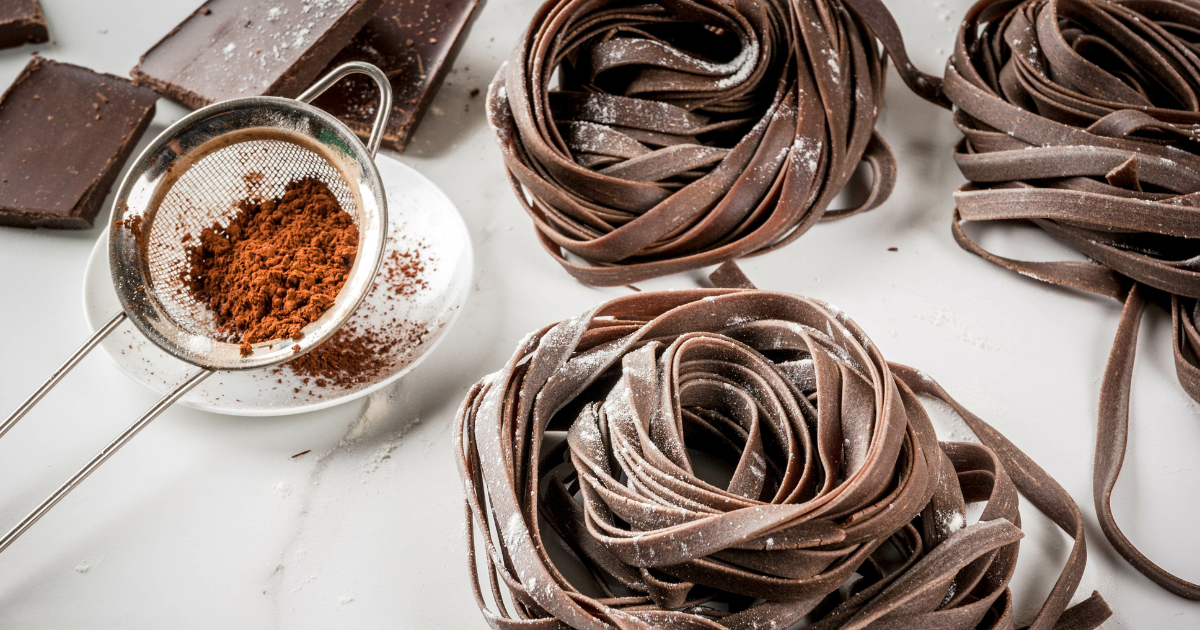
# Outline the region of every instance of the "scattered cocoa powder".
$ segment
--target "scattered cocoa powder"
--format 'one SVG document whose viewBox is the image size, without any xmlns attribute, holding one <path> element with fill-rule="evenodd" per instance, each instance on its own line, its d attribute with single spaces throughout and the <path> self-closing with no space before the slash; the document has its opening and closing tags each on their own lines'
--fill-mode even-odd
<svg viewBox="0 0 1200 630">
<path fill-rule="evenodd" d="M 296 375 L 326 379 L 338 386 L 351 385 L 377 377 L 392 364 L 390 353 L 393 344 L 388 341 L 381 341 L 360 333 L 356 328 L 345 326 L 328 340 L 302 356 L 290 361 L 286 364 Z"/>
<path fill-rule="evenodd" d="M 429 283 L 424 279 L 425 263 L 421 257 L 421 248 L 403 250 L 392 250 L 385 260 L 386 264 L 383 269 L 384 279 L 397 295 L 405 296 L 414 294 L 419 290 L 427 287 Z"/>
<path fill-rule="evenodd" d="M 114 222 L 114 228 L 119 229 L 124 228 L 134 235 L 135 241 L 137 245 L 137 252 L 144 253 L 148 251 L 148 236 L 143 228 L 143 221 L 141 215 L 136 215 L 130 218 L 122 220 L 118 220 Z"/>
<path fill-rule="evenodd" d="M 319 386 L 329 385 L 339 388 L 348 388 L 378 379 L 393 370 L 401 353 L 420 346 L 432 331 L 427 323 L 401 319 L 389 308 L 392 316 L 383 329 L 363 324 L 362 328 L 352 320 L 328 340 L 304 355 L 286 363 L 278 369 L 288 369 L 298 376 L 316 378 Z M 423 253 L 424 243 L 418 243 L 407 249 L 394 249 L 385 257 L 379 277 L 370 292 L 383 291 L 398 297 L 409 297 L 429 286 L 426 276 L 430 262 Z M 387 301 L 398 306 L 404 302 L 393 299 Z M 364 303 L 359 309 L 371 308 Z"/>
<path fill-rule="evenodd" d="M 183 280 L 190 290 L 213 310 L 219 330 L 241 336 L 243 357 L 252 353 L 251 343 L 283 338 L 299 339 L 303 328 L 320 317 L 334 301 L 343 286 L 354 261 L 358 244 L 358 228 L 323 182 L 308 177 L 288 184 L 281 199 L 249 199 L 242 201 L 232 221 L 225 228 L 215 224 L 201 232 L 198 243 L 186 248 L 188 271 Z"/>
</svg>

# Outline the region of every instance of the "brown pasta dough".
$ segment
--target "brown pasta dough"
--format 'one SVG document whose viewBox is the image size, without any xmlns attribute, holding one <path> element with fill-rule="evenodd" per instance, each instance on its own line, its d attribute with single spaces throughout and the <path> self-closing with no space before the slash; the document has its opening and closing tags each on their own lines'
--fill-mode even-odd
<svg viewBox="0 0 1200 630">
<path fill-rule="evenodd" d="M 944 91 L 955 107 L 955 122 L 965 136 L 954 152 L 956 161 L 970 183 L 957 190 L 952 234 L 964 249 L 1032 278 L 1125 300 L 1125 307 L 1102 384 L 1094 472 L 1094 500 L 1102 530 L 1119 553 L 1142 573 L 1174 594 L 1200 600 L 1200 586 L 1170 574 L 1141 554 L 1116 526 L 1109 500 L 1123 461 L 1127 434 L 1129 394 L 1138 327 L 1148 296 L 1170 310 L 1175 323 L 1175 356 L 1180 383 L 1192 398 L 1200 401 L 1200 371 L 1183 350 L 1200 351 L 1200 337 L 1196 332 L 1196 297 L 1200 297 L 1200 49 L 1200 4 L 1167 0 L 1126 0 L 1113 2 L 1090 0 L 983 0 L 968 12 L 946 71 Z M 962 222 L 1025 220 L 1086 255 L 1091 261 L 1029 262 L 998 256 L 983 249 L 962 230 Z"/>
<path fill-rule="evenodd" d="M 893 154 L 873 128 L 882 102 L 887 54 L 894 56 L 903 79 L 926 98 L 939 99 L 938 80 L 919 73 L 907 59 L 897 25 L 880 0 L 660 0 L 640 4 L 613 0 L 550 0 L 542 6 L 488 91 L 488 114 L 513 185 L 547 251 L 575 278 L 590 285 L 617 286 L 773 250 L 794 240 L 823 218 L 841 218 L 876 207 L 892 192 L 896 169 Z M 827 210 L 862 161 L 870 165 L 874 180 L 866 199 L 854 208 Z"/>
<path fill-rule="evenodd" d="M 917 370 L 887 362 L 857 324 L 830 305 L 804 297 L 752 289 L 699 289 L 630 294 L 527 336 L 504 368 L 473 386 L 456 418 L 456 453 L 466 495 L 471 577 L 477 600 L 490 626 L 499 630 L 577 628 L 750 630 L 788 627 L 807 617 L 811 628 L 1014 628 L 1013 603 L 1008 583 L 1016 566 L 1019 540 L 1018 490 L 1075 540 L 1065 567 L 1029 628 L 1097 628 L 1111 613 L 1098 593 L 1068 609 L 1087 559 L 1080 510 L 1063 488 L 1019 449 Z M 939 442 L 919 395 L 949 403 L 983 443 Z M 586 585 L 568 581 L 556 560 L 566 553 L 592 577 Z M 722 481 L 696 473 L 701 456 L 725 468 Z M 986 503 L 978 522 L 966 524 L 966 503 Z M 492 603 L 485 601 L 479 570 L 486 575 Z M 475 558 L 476 530 L 486 556 Z"/>
</svg>

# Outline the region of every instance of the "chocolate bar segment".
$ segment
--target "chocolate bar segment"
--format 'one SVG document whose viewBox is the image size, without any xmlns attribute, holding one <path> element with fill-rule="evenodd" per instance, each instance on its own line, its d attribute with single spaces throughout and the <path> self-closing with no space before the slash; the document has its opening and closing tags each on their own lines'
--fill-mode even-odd
<svg viewBox="0 0 1200 630">
<path fill-rule="evenodd" d="M 82 67 L 51 61 L 36 55 L 0 99 L 0 199 L 0 226 L 89 229 L 121 168 L 149 124 L 155 112 L 156 93 L 122 78 L 98 73 Z"/>
<path fill-rule="evenodd" d="M 383 7 L 332 62 L 331 67 L 350 61 L 365 61 L 379 67 L 389 76 L 393 91 L 393 109 L 385 131 L 383 147 L 402 152 L 458 53 L 483 4 L 482 0 L 387 0 Z M 320 97 L 315 104 L 338 117 L 364 139 L 368 137 L 376 114 L 378 99 L 377 89 L 369 79 L 356 75 L 342 81 Z"/>
<path fill-rule="evenodd" d="M 0 0 L 0 48 L 7 48 L 20 46 L 27 43 L 43 43 L 49 40 L 48 31 L 45 16 L 37 0 Z"/>
<path fill-rule="evenodd" d="M 252 2 L 241 0 L 209 0 L 169 33 L 144 55 L 132 72 L 133 76 L 164 96 L 189 107 L 196 108 L 227 99 L 260 95 L 295 97 L 305 89 L 383 4 L 383 0 L 276 0 Z"/>
</svg>

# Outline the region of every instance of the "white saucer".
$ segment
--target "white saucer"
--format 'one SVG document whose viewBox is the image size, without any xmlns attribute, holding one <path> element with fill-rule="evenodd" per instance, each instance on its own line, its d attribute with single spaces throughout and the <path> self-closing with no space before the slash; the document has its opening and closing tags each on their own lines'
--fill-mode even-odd
<svg viewBox="0 0 1200 630">
<path fill-rule="evenodd" d="M 432 351 L 456 321 L 468 295 L 473 269 L 473 253 L 467 228 L 454 205 L 438 187 L 414 169 L 381 154 L 375 159 L 387 194 L 389 235 L 384 268 L 391 253 L 418 250 L 426 268 L 421 275 L 426 284 L 413 293 L 398 297 L 387 285 L 387 274 L 381 272 L 380 280 L 345 326 L 363 330 L 396 330 L 398 320 L 420 334 L 420 342 L 395 354 L 390 366 L 371 379 L 345 387 L 296 375 L 287 365 L 243 372 L 221 372 L 207 379 L 177 402 L 188 407 L 224 414 L 254 416 L 284 415 L 322 409 L 367 395 L 404 376 Z M 198 369 L 163 352 L 126 321 L 99 346 L 127 376 L 155 391 L 166 394 Z M 84 314 L 93 332 L 120 310 L 108 267 L 108 234 L 106 230 L 94 246 L 85 274 L 83 290 Z"/>
</svg>

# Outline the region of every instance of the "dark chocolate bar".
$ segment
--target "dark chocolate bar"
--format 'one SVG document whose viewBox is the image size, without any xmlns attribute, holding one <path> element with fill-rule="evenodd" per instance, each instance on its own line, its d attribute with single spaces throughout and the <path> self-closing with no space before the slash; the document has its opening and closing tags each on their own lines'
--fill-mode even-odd
<svg viewBox="0 0 1200 630">
<path fill-rule="evenodd" d="M 383 146 L 402 152 L 454 60 L 483 4 L 482 0 L 387 0 L 383 7 L 332 62 L 331 67 L 349 61 L 366 61 L 379 67 L 389 76 L 394 95 L 393 108 L 384 136 Z M 335 115 L 363 138 L 368 138 L 377 109 L 378 91 L 369 79 L 355 75 L 344 80 L 320 97 L 315 104 Z"/>
<path fill-rule="evenodd" d="M 383 0 L 277 0 L 250 2 L 242 0 L 209 0 L 143 55 L 131 75 L 166 97 L 193 108 L 232 98 L 262 95 L 293 97 L 298 95 L 316 79 L 325 67 L 383 4 Z"/>
<path fill-rule="evenodd" d="M 0 99 L 0 205 L 0 226 L 89 229 L 121 168 L 149 124 L 155 112 L 156 93 L 122 78 L 98 73 L 82 67 L 51 61 L 36 55 Z"/>
<path fill-rule="evenodd" d="M 45 17 L 38 0 L 0 0 L 0 48 L 7 48 L 20 46 L 27 43 L 43 43 L 49 40 L 48 30 Z"/>
</svg>

